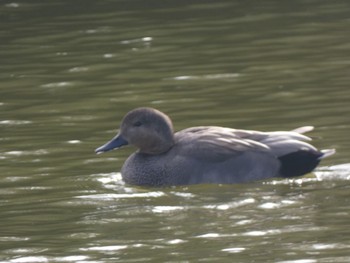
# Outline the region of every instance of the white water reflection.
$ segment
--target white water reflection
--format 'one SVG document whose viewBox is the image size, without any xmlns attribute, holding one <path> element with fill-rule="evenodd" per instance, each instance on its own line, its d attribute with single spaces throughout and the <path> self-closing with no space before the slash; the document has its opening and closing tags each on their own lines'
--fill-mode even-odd
<svg viewBox="0 0 350 263">
<path fill-rule="evenodd" d="M 184 210 L 185 208 L 186 207 L 178 206 L 156 206 L 152 208 L 152 212 L 155 213 L 164 213 L 176 211 L 180 210 Z"/>
<path fill-rule="evenodd" d="M 39 150 L 21 151 L 16 150 L 5 152 L 4 155 L 13 156 L 36 156 L 45 155 L 49 154 L 49 151 L 45 149 L 39 149 Z"/>
<path fill-rule="evenodd" d="M 200 76 L 177 76 L 172 79 L 177 80 L 207 80 L 224 79 L 238 78 L 241 74 L 237 73 L 223 73 L 221 74 L 211 74 Z"/>
<path fill-rule="evenodd" d="M 0 123 L 0 125 L 20 125 L 31 124 L 32 122 L 33 121 L 23 120 L 1 120 Z"/>
<path fill-rule="evenodd" d="M 90 251 L 88 250 L 95 251 L 115 251 L 125 249 L 129 246 L 121 245 L 112 245 L 114 246 L 110 246 L 90 247 L 85 249 L 83 248 L 80 250 L 85 251 L 83 250 Z"/>
<path fill-rule="evenodd" d="M 234 247 L 230 248 L 226 248 L 221 250 L 221 251 L 231 253 L 239 253 L 245 250 L 246 250 L 246 248 L 240 247 Z"/>
<path fill-rule="evenodd" d="M 226 203 L 226 204 L 213 205 L 209 205 L 202 207 L 204 208 L 211 209 L 224 210 L 233 209 L 250 204 L 252 204 L 256 202 L 256 200 L 252 198 L 248 198 L 246 199 L 233 202 Z"/>
<path fill-rule="evenodd" d="M 147 43 L 153 41 L 153 38 L 151 37 L 142 37 L 144 38 L 136 39 L 124 40 L 119 43 L 123 44 L 127 44 L 138 43 L 143 42 Z"/>
<path fill-rule="evenodd" d="M 155 198 L 160 197 L 166 195 L 162 192 L 149 192 L 147 193 L 140 193 L 120 194 L 105 194 L 85 195 L 79 196 L 76 198 L 83 199 L 88 199 L 103 200 L 107 201 L 120 199 L 131 198 L 148 198 L 150 197 Z"/>
<path fill-rule="evenodd" d="M 325 169 L 320 169 L 315 172 L 316 178 L 319 180 L 350 180 L 350 163 L 346 163 L 344 164 L 334 165 L 327 167 L 323 168 Z"/>
<path fill-rule="evenodd" d="M 298 260 L 293 260 L 281 261 L 275 262 L 278 263 L 314 263 L 318 262 L 317 260 L 313 259 L 296 259 Z"/>
</svg>

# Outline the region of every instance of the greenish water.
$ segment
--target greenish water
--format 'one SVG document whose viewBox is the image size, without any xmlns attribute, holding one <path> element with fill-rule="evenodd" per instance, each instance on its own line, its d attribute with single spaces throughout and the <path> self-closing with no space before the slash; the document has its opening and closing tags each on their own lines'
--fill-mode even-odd
<svg viewBox="0 0 350 263">
<path fill-rule="evenodd" d="M 282 263 L 349 262 L 350 236 L 350 166 L 349 162 L 350 66 L 350 3 L 346 1 L 159 1 L 87 1 L 29 1 L 19 2 L 3 1 L 0 5 L 0 262 L 277 262 Z M 113 136 L 123 115 L 131 109 L 140 106 L 156 107 L 171 116 L 176 130 L 195 125 L 215 125 L 257 130 L 287 130 L 306 125 L 314 125 L 317 129 L 310 134 L 318 148 L 337 148 L 337 154 L 323 161 L 314 174 L 292 180 L 277 180 L 238 185 L 221 186 L 217 185 L 151 189 L 128 186 L 121 181 L 119 171 L 125 159 L 135 149 L 125 149 L 97 156 L 93 150 Z"/>
</svg>

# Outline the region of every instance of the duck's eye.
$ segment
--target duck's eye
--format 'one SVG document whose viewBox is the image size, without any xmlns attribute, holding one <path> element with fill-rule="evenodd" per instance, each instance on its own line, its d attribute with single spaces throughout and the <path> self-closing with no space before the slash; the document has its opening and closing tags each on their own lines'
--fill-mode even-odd
<svg viewBox="0 0 350 263">
<path fill-rule="evenodd" d="M 139 127 L 143 124 L 142 123 L 141 121 L 137 121 L 132 125 L 135 127 Z"/>
</svg>

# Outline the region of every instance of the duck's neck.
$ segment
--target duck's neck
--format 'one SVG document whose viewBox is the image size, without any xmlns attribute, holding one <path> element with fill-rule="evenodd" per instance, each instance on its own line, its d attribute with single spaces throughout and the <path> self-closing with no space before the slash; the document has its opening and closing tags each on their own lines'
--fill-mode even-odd
<svg viewBox="0 0 350 263">
<path fill-rule="evenodd" d="M 141 147 L 139 148 L 139 152 L 147 154 L 156 155 L 162 154 L 167 152 L 168 151 L 173 147 L 174 143 L 174 137 L 172 133 L 171 136 L 165 136 L 154 138 L 154 140 L 150 139 L 146 144 L 148 145 L 145 147 Z"/>
</svg>

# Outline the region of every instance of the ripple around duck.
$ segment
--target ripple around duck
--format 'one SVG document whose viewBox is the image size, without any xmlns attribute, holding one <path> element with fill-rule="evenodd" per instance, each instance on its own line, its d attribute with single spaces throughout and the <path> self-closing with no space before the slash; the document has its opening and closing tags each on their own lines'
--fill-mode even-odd
<svg viewBox="0 0 350 263">
<path fill-rule="evenodd" d="M 77 196 L 77 198 L 82 199 L 102 200 L 108 201 L 113 200 L 131 198 L 156 198 L 166 195 L 162 192 L 149 192 L 147 193 L 140 193 L 120 194 L 99 194 L 87 195 Z"/>
<path fill-rule="evenodd" d="M 315 171 L 316 178 L 319 180 L 350 180 L 350 163 L 343 163 L 345 164 L 334 165 L 326 167 L 322 167 Z"/>
</svg>

